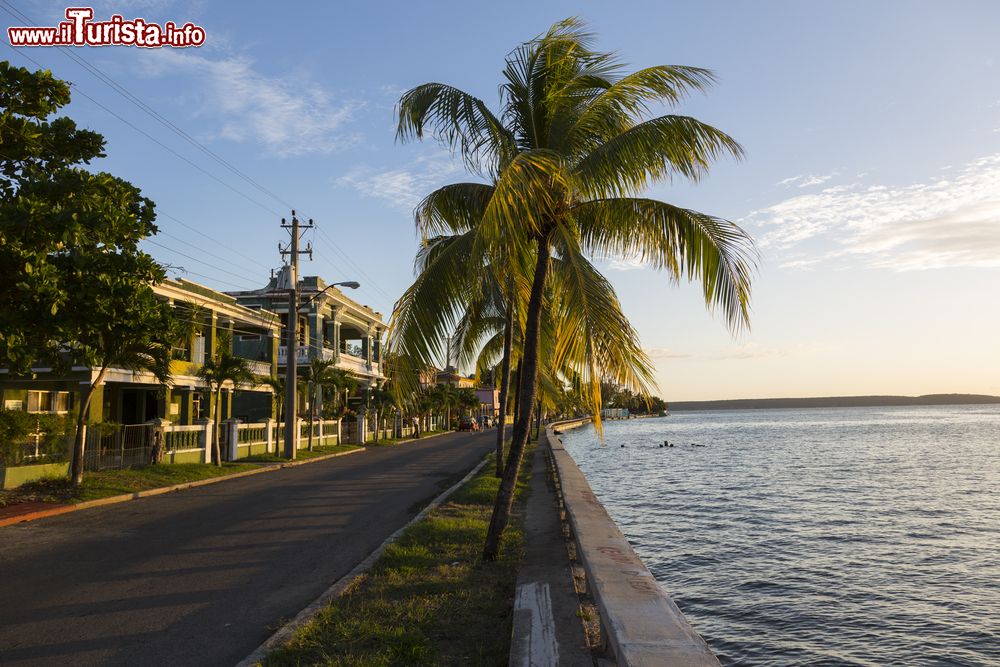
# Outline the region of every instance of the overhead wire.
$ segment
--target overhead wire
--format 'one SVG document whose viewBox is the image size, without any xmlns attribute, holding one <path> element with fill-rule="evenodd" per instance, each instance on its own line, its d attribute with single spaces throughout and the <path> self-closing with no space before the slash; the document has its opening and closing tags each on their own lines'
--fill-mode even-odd
<svg viewBox="0 0 1000 667">
<path fill-rule="evenodd" d="M 139 109 L 256 189 L 290 209 L 295 207 L 213 151 L 168 119 L 99 68 L 65 47 L 57 47 L 59 51 L 74 61 Z M 281 214 L 226 182 L 161 141 L 80 89 L 78 84 L 72 83 L 74 90 L 100 108 L 173 155 L 260 208 L 277 217 Z M 337 254 L 377 292 L 387 299 L 390 307 L 395 300 L 366 272 L 352 259 L 322 227 L 316 226 L 313 232 L 314 241 L 317 227 L 327 246 Z M 6 0 L 0 0 L 6 12 L 32 26 L 38 25 Z M 219 242 L 170 215 L 164 214 L 169 218 L 219 244 Z M 15 47 L 10 47 L 40 68 L 45 68 L 39 62 Z M 258 261 L 239 253 L 251 261 Z"/>
</svg>

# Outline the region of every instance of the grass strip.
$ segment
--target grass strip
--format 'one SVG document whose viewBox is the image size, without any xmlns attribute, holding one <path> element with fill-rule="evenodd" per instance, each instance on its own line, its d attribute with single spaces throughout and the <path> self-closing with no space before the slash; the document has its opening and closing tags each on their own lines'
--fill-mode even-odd
<svg viewBox="0 0 1000 667">
<path fill-rule="evenodd" d="M 213 464 L 184 463 L 178 464 L 163 464 L 131 469 L 85 473 L 83 484 L 74 488 L 66 478 L 38 480 L 10 490 L 0 491 L 0 507 L 23 502 L 76 503 L 119 495 L 234 474 L 258 468 L 257 464 L 240 463 L 225 463 L 220 467 Z"/>
<path fill-rule="evenodd" d="M 377 442 L 371 441 L 365 444 L 368 446 L 389 446 L 413 442 L 417 442 L 431 436 L 452 432 L 453 431 L 437 430 L 422 432 L 420 437 L 418 438 L 411 436 L 400 438 L 385 438 L 381 439 Z"/>
<path fill-rule="evenodd" d="M 408 528 L 396 542 L 389 546 L 373 568 L 299 631 L 286 646 L 268 655 L 266 667 L 301 665 L 387 666 L 392 665 L 507 665 L 517 571 L 523 552 L 522 510 L 531 466 L 523 466 L 516 494 L 514 515 L 502 542 L 499 561 L 487 563 L 479 559 L 499 482 L 492 474 L 493 465 L 489 462 L 480 473 L 421 521 Z"/>
<path fill-rule="evenodd" d="M 301 449 L 296 452 L 296 460 L 300 460 L 309 459 L 336 453 L 342 453 L 355 450 L 360 448 L 360 446 L 352 445 L 329 445 L 325 446 L 315 446 L 311 451 L 307 449 Z M 240 459 L 240 462 L 263 463 L 283 463 L 289 461 L 283 456 L 269 453 L 250 456 Z"/>
</svg>

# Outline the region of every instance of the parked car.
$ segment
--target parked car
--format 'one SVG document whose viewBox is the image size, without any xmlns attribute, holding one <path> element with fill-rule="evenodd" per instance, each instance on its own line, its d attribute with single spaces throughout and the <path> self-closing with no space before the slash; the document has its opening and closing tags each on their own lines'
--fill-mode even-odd
<svg viewBox="0 0 1000 667">
<path fill-rule="evenodd" d="M 459 421 L 459 431 L 480 431 L 479 426 L 475 418 L 468 416 L 462 416 Z"/>
</svg>

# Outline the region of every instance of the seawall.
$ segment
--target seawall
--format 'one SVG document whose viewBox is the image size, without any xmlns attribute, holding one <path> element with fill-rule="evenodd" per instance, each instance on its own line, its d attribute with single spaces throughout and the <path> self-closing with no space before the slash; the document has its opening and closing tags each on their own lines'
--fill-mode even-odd
<svg viewBox="0 0 1000 667">
<path fill-rule="evenodd" d="M 590 422 L 589 418 L 551 424 L 546 429 L 546 439 L 553 458 L 562 500 L 580 561 L 585 571 L 587 588 L 599 611 L 602 637 L 608 650 L 620 666 L 719 667 L 719 661 L 645 566 L 593 492 L 583 473 L 563 445 L 558 433 Z"/>
</svg>

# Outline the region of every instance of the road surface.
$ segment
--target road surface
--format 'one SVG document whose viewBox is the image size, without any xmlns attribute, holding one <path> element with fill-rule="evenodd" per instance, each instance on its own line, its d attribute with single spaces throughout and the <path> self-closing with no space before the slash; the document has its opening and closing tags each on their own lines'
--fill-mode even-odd
<svg viewBox="0 0 1000 667">
<path fill-rule="evenodd" d="M 362 453 L 207 486 L 0 528 L 0 665 L 232 665 L 248 655 L 276 629 L 322 593 L 442 491 L 467 473 L 494 445 L 495 432 L 452 434 L 405 446 L 374 448 Z"/>
</svg>

